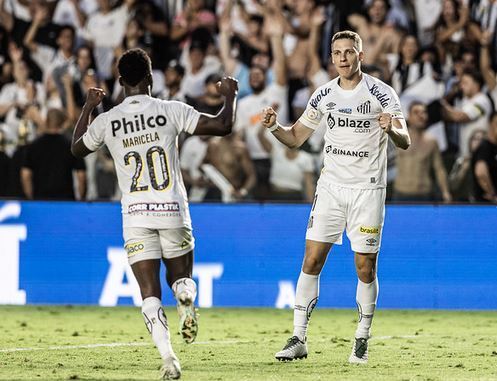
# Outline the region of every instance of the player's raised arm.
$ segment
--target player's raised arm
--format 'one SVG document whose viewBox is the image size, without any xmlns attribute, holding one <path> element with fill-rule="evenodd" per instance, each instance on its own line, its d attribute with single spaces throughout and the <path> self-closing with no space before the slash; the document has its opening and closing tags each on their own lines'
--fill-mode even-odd
<svg viewBox="0 0 497 381">
<path fill-rule="evenodd" d="M 289 127 L 282 126 L 277 121 L 277 114 L 272 107 L 268 107 L 262 110 L 262 125 L 270 131 L 283 144 L 290 148 L 298 148 L 311 136 L 314 131 L 314 129 L 307 127 L 302 123 L 298 121 Z"/>
<path fill-rule="evenodd" d="M 381 113 L 378 118 L 380 127 L 388 134 L 396 146 L 400 148 L 405 150 L 409 147 L 411 142 L 409 134 L 407 129 L 407 125 L 405 119 L 393 117 L 391 113 Z"/>
<path fill-rule="evenodd" d="M 235 118 L 236 112 L 236 97 L 238 90 L 238 81 L 231 77 L 223 77 L 216 85 L 219 92 L 221 94 L 225 97 L 224 105 L 217 115 L 201 114 L 194 132 L 194 135 L 205 135 L 224 136 L 231 133 Z"/>
<path fill-rule="evenodd" d="M 72 154 L 77 157 L 84 157 L 93 152 L 84 143 L 82 137 L 87 131 L 89 124 L 89 119 L 95 107 L 97 107 L 103 99 L 105 95 L 104 89 L 96 88 L 90 88 L 88 92 L 86 101 L 83 107 L 80 115 L 74 129 L 71 147 Z"/>
</svg>

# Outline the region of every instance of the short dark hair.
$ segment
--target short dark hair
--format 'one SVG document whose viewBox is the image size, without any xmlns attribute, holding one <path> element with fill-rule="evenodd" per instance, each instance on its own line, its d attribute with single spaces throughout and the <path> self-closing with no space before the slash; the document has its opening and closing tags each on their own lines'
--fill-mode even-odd
<svg viewBox="0 0 497 381">
<path fill-rule="evenodd" d="M 467 69 L 463 71 L 463 75 L 465 75 L 469 76 L 479 85 L 480 89 L 482 88 L 485 83 L 484 79 L 482 75 L 479 71 L 472 69 Z"/>
<path fill-rule="evenodd" d="M 118 71 L 124 83 L 132 87 L 136 86 L 149 75 L 151 74 L 151 61 L 145 50 L 138 48 L 127 50 L 120 58 L 118 64 Z"/>
<path fill-rule="evenodd" d="M 417 106 L 424 106 L 426 108 L 427 105 L 424 103 L 418 100 L 415 100 L 411 102 L 409 106 L 409 111 L 408 109 L 409 114 L 411 113 L 413 108 Z"/>
<path fill-rule="evenodd" d="M 71 30 L 70 31 L 72 34 L 73 40 L 76 34 L 75 28 L 71 25 L 69 24 L 65 24 L 60 26 L 59 27 L 57 35 L 57 38 L 58 36 L 59 38 L 63 31 L 67 30 Z"/>
</svg>

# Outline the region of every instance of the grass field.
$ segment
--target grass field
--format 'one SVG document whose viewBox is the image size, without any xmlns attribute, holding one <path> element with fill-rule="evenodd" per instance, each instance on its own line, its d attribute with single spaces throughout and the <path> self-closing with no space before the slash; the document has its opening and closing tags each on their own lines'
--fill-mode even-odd
<svg viewBox="0 0 497 381">
<path fill-rule="evenodd" d="M 183 371 L 182 379 L 195 381 L 212 380 L 368 380 L 497 380 L 497 312 L 398 311 L 380 310 L 376 315 L 370 347 L 370 360 L 367 366 L 349 365 L 346 361 L 351 349 L 351 340 L 355 327 L 356 311 L 316 309 L 311 322 L 308 359 L 290 363 L 281 363 L 274 360 L 273 354 L 279 350 L 290 335 L 292 320 L 292 310 L 254 309 L 201 309 L 199 337 L 194 345 L 187 345 L 181 342 L 179 335 L 173 334 L 173 345 L 182 365 Z M 138 308 L 67 307 L 0 307 L 0 380 L 156 380 L 161 360 L 147 333 Z M 176 329 L 178 319 L 175 310 L 167 309 L 170 325 Z M 115 346 L 98 346 L 94 344 L 113 344 Z"/>
</svg>

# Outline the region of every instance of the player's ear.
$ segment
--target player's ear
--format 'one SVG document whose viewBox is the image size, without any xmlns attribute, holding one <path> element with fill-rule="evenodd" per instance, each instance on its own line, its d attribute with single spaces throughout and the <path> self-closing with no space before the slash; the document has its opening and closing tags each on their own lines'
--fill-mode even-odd
<svg viewBox="0 0 497 381">
<path fill-rule="evenodd" d="M 147 83 L 150 87 L 152 90 L 153 84 L 153 80 L 152 73 L 148 73 L 150 74 L 147 74 Z"/>
<path fill-rule="evenodd" d="M 364 53 L 365 52 L 361 51 L 359 53 L 359 60 L 361 63 L 364 59 Z"/>
<path fill-rule="evenodd" d="M 120 85 L 123 87 L 124 87 L 124 83 L 121 76 L 119 76 L 118 80 Z"/>
</svg>

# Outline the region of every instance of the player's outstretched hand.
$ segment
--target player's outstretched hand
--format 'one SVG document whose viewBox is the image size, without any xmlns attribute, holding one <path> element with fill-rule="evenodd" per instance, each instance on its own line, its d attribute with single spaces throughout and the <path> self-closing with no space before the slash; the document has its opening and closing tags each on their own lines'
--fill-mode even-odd
<svg viewBox="0 0 497 381">
<path fill-rule="evenodd" d="M 387 133 L 391 131 L 392 127 L 392 116 L 388 113 L 381 113 L 378 118 L 380 127 Z"/>
<path fill-rule="evenodd" d="M 276 123 L 277 115 L 275 110 L 272 107 L 268 107 L 263 109 L 262 114 L 262 126 L 266 128 L 270 128 Z"/>
<path fill-rule="evenodd" d="M 100 88 L 91 87 L 88 91 L 86 101 L 86 105 L 92 108 L 98 106 L 105 96 L 106 94 L 104 90 Z"/>
<path fill-rule="evenodd" d="M 218 91 L 221 95 L 228 96 L 235 96 L 238 91 L 238 81 L 235 79 L 231 77 L 223 77 L 216 85 Z"/>
</svg>

